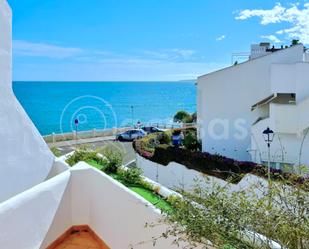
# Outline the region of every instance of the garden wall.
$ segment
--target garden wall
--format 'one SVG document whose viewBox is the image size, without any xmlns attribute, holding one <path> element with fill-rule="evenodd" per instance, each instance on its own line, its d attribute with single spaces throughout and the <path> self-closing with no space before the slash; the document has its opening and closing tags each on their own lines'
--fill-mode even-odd
<svg viewBox="0 0 309 249">
<path fill-rule="evenodd" d="M 168 188 L 175 189 L 183 189 L 187 191 L 192 191 L 197 181 L 202 187 L 208 188 L 215 184 L 228 187 L 232 192 L 239 191 L 250 188 L 250 187 L 259 185 L 264 189 L 268 184 L 266 180 L 251 174 L 246 174 L 238 184 L 231 184 L 221 179 L 211 176 L 207 176 L 207 182 L 205 179 L 206 175 L 195 170 L 189 169 L 185 166 L 175 162 L 171 162 L 166 166 L 153 162 L 143 157 L 136 153 L 136 162 L 137 166 L 143 170 L 143 175 L 159 183 Z M 261 192 L 255 188 L 256 194 L 261 194 Z"/>
</svg>

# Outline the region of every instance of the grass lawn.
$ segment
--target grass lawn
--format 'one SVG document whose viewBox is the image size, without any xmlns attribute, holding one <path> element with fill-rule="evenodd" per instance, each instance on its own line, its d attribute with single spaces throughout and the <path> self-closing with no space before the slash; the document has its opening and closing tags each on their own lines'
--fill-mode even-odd
<svg viewBox="0 0 309 249">
<path fill-rule="evenodd" d="M 145 188 L 141 186 L 131 186 L 127 187 L 130 189 L 134 192 L 141 196 L 145 199 L 151 203 L 156 207 L 161 210 L 165 212 L 169 212 L 172 211 L 172 206 L 165 200 L 160 196 Z"/>
<path fill-rule="evenodd" d="M 109 176 L 110 176 L 124 185 L 134 192 L 136 193 L 148 201 L 163 212 L 168 212 L 172 211 L 172 207 L 167 201 L 157 194 L 152 191 L 148 189 L 147 189 L 141 185 L 132 185 L 125 183 L 117 173 L 109 174 Z M 94 160 L 90 160 L 86 162 L 92 166 L 102 171 L 103 167 L 103 166 L 99 164 Z"/>
<path fill-rule="evenodd" d="M 94 160 L 88 160 L 87 163 L 92 166 L 100 170 L 104 169 L 103 168 L 103 166 L 99 164 Z"/>
</svg>

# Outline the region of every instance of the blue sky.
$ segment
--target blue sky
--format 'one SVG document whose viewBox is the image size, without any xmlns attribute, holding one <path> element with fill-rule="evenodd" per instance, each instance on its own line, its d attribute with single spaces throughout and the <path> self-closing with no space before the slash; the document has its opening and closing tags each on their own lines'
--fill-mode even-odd
<svg viewBox="0 0 309 249">
<path fill-rule="evenodd" d="M 14 80 L 103 81 L 116 80 L 172 80 L 192 79 L 197 76 L 230 64 L 232 52 L 249 52 L 250 44 L 270 40 L 278 45 L 289 44 L 292 38 L 300 38 L 305 44 L 309 44 L 309 5 L 306 1 L 290 2 L 292 1 L 238 0 L 233 1 L 227 0 L 216 1 L 196 0 L 114 0 L 8 0 L 13 10 L 13 74 Z"/>
</svg>

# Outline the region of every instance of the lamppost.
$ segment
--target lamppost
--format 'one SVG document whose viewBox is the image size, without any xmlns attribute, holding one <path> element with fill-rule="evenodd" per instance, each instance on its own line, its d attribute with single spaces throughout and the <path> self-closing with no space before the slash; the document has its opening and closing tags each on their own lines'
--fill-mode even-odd
<svg viewBox="0 0 309 249">
<path fill-rule="evenodd" d="M 134 107 L 132 104 L 131 109 L 131 116 L 132 128 L 134 125 Z"/>
<path fill-rule="evenodd" d="M 78 128 L 79 120 L 76 118 L 74 121 L 75 126 L 75 130 L 76 142 L 77 140 L 77 136 Z"/>
<path fill-rule="evenodd" d="M 270 163 L 270 145 L 272 142 L 274 137 L 274 133 L 268 126 L 267 129 L 263 131 L 263 135 L 264 139 L 267 144 L 268 150 L 268 179 L 270 183 L 270 168 L 271 170 Z"/>
</svg>

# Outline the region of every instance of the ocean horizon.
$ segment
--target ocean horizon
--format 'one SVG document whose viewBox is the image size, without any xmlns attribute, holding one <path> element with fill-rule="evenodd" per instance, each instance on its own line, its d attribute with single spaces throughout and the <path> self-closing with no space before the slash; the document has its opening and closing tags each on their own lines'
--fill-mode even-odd
<svg viewBox="0 0 309 249">
<path fill-rule="evenodd" d="M 53 132 L 58 134 L 68 132 L 75 130 L 74 120 L 79 119 L 78 130 L 105 129 L 130 125 L 139 121 L 143 123 L 172 123 L 173 115 L 179 110 L 185 110 L 191 113 L 196 112 L 196 90 L 195 81 L 191 80 L 186 80 L 182 81 L 97 81 L 93 82 L 73 81 L 13 81 L 13 90 L 17 98 L 42 135 L 52 134 Z"/>
</svg>

